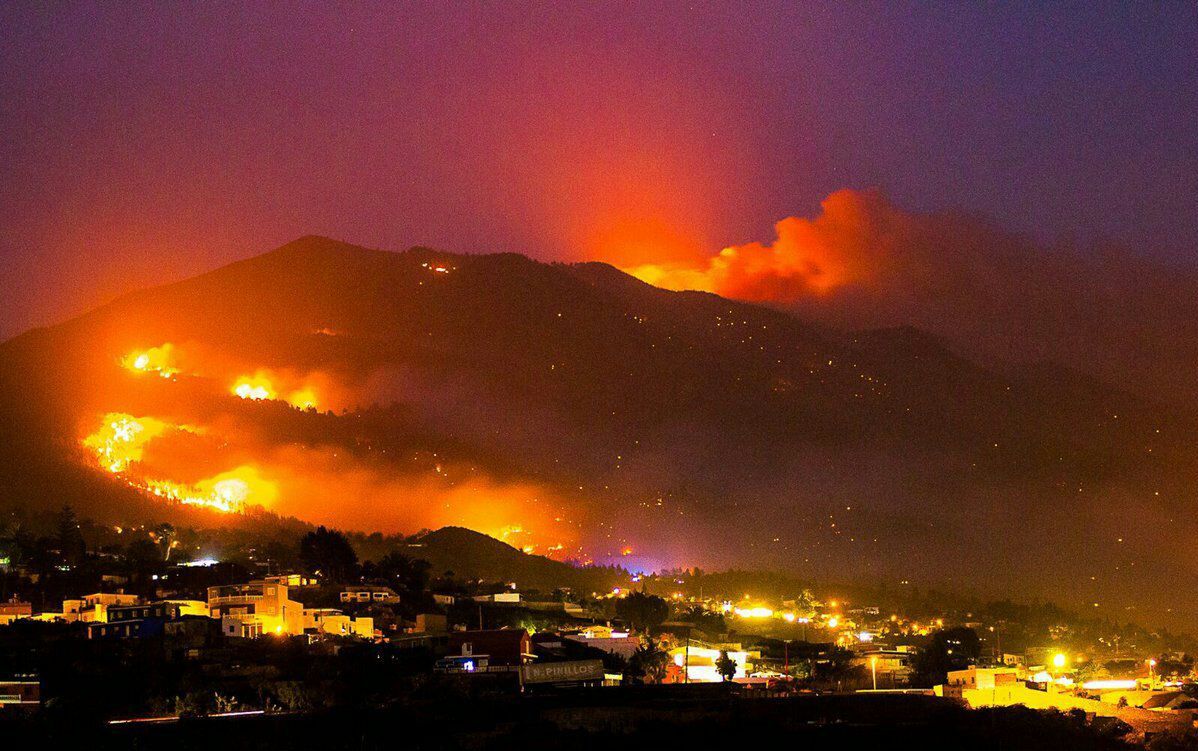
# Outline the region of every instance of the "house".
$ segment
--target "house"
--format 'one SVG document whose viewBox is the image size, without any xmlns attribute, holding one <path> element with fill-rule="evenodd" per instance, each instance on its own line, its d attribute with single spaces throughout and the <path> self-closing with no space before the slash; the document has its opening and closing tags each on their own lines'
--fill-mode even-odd
<svg viewBox="0 0 1198 751">
<path fill-rule="evenodd" d="M 448 656 L 437 664 L 436 669 L 442 672 L 455 672 L 514 671 L 534 658 L 530 636 L 524 628 L 454 632 L 449 635 Z"/>
<path fill-rule="evenodd" d="M 31 603 L 20 601 L 14 596 L 8 602 L 0 603 L 0 625 L 7 625 L 19 619 L 32 617 L 32 607 Z"/>
<path fill-rule="evenodd" d="M 339 610 L 330 608 L 303 609 L 304 633 L 312 633 L 347 636 L 356 636 L 362 638 L 370 639 L 374 637 L 374 623 L 373 618 L 365 617 L 352 618 Z"/>
<path fill-rule="evenodd" d="M 705 645 L 691 639 L 690 644 L 676 647 L 669 650 L 671 662 L 667 667 L 667 675 L 666 682 L 709 683 L 724 681 L 716 666 L 722 651 L 726 653 L 736 664 L 733 680 L 744 680 L 754 669 L 754 663 L 760 660 L 760 651 L 744 651 L 740 644 Z"/>
<path fill-rule="evenodd" d="M 163 627 L 164 634 L 171 647 L 182 652 L 184 656 L 192 658 L 200 657 L 200 649 L 217 645 L 221 639 L 221 624 L 208 617 L 181 613 L 178 618 L 166 622 Z"/>
<path fill-rule="evenodd" d="M 855 655 L 854 663 L 864 668 L 870 686 L 874 686 L 874 678 L 879 689 L 890 689 L 908 685 L 912 671 L 912 661 L 916 654 L 905 649 L 893 649 L 881 647 L 870 650 L 862 651 Z"/>
<path fill-rule="evenodd" d="M 421 613 L 416 615 L 415 625 L 413 631 L 414 633 L 443 634 L 448 631 L 448 623 L 446 615 L 431 613 Z"/>
<path fill-rule="evenodd" d="M 252 581 L 247 584 L 208 587 L 207 603 L 210 616 L 221 621 L 223 634 L 232 637 L 254 638 L 265 633 L 284 634 L 301 634 L 304 627 L 302 603 L 289 598 L 289 582 L 296 578 L 284 576 Z"/>
<path fill-rule="evenodd" d="M 89 622 L 106 622 L 109 608 L 136 605 L 141 601 L 139 596 L 119 591 L 115 593 L 96 593 L 87 595 L 80 600 L 64 600 L 63 613 L 69 616 L 65 620 Z"/>
<path fill-rule="evenodd" d="M 164 634 L 164 624 L 179 617 L 180 613 L 180 606 L 167 602 L 154 603 L 108 607 L 105 621 L 88 623 L 87 629 L 88 639 L 113 638 L 144 638 Z"/>
<path fill-rule="evenodd" d="M 180 616 L 197 616 L 210 617 L 209 607 L 206 601 L 200 600 L 168 599 L 164 601 L 179 606 L 180 611 Z"/>
<path fill-rule="evenodd" d="M 943 688 L 943 696 L 961 698 L 965 691 L 990 690 L 1002 686 L 1013 685 L 1019 682 L 1019 670 L 1015 668 L 980 668 L 975 667 L 961 670 L 947 672 L 947 680 Z"/>
<path fill-rule="evenodd" d="M 640 637 L 632 636 L 628 631 L 616 631 L 606 626 L 594 626 L 576 634 L 565 634 L 562 638 L 602 650 L 609 653 L 619 655 L 627 660 L 641 645 Z"/>
<path fill-rule="evenodd" d="M 351 586 L 345 588 L 340 594 L 340 602 L 345 603 L 372 603 L 395 604 L 401 601 L 399 594 L 389 587 L 383 586 Z"/>
<path fill-rule="evenodd" d="M 509 604 L 513 605 L 521 603 L 521 597 L 518 592 L 508 591 L 505 591 L 493 594 L 478 595 L 473 598 L 476 602 L 489 602 L 499 604 Z"/>
<path fill-rule="evenodd" d="M 137 595 L 118 593 L 94 593 L 80 598 L 63 600 L 62 610 L 55 612 L 44 612 L 34 616 L 34 620 L 47 621 L 85 622 L 83 623 L 103 622 L 107 620 L 108 607 L 134 605 L 141 601 Z"/>
</svg>

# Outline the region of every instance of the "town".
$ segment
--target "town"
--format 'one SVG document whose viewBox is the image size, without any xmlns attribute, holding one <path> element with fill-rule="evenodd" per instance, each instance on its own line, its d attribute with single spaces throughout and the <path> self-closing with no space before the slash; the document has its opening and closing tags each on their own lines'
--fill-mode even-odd
<svg viewBox="0 0 1198 751">
<path fill-rule="evenodd" d="M 636 574 L 619 568 L 573 569 L 604 588 L 578 591 L 576 582 L 550 588 L 543 582 L 470 575 L 477 553 L 460 545 L 488 545 L 517 562 L 536 558 L 480 535 L 459 531 L 460 571 L 438 570 L 426 559 L 450 532 L 392 541 L 392 549 L 375 559 L 361 561 L 349 536 L 321 527 L 300 536 L 286 565 L 252 546 L 227 560 L 205 557 L 186 532 L 166 525 L 105 529 L 106 539 L 127 538 L 125 546 L 94 544 L 97 529 L 63 508 L 47 537 L 19 533 L 0 539 L 0 718 L 31 722 L 70 715 L 111 729 L 192 721 L 311 715 L 343 706 L 400 703 L 423 691 L 446 691 L 476 698 L 628 697 L 631 690 L 653 697 L 776 699 L 842 697 L 897 702 L 915 715 L 944 704 L 973 710 L 1019 706 L 1082 718 L 1087 731 L 1140 740 L 1193 734 L 1198 698 L 1191 638 L 1085 619 L 1050 605 L 968 601 L 929 591 L 915 597 L 799 586 L 779 575 L 688 570 Z"/>
</svg>

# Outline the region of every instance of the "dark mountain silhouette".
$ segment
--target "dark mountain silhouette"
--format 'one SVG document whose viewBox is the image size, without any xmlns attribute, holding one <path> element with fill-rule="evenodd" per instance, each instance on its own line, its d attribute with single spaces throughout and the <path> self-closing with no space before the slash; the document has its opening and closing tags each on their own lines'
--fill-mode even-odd
<svg viewBox="0 0 1198 751">
<path fill-rule="evenodd" d="M 557 588 L 569 587 L 584 595 L 594 591 L 608 591 L 616 583 L 625 580 L 627 575 L 618 576 L 616 571 L 607 567 L 581 568 L 540 556 L 526 554 L 511 546 L 487 536 L 462 527 L 446 527 L 420 535 L 408 545 L 407 556 L 428 561 L 434 574 L 441 575 L 451 571 L 458 580 L 480 579 L 495 582 L 517 582 L 521 588 L 550 592 Z"/>
<path fill-rule="evenodd" d="M 290 481 L 272 508 L 282 514 L 355 529 L 409 532 L 496 516 L 519 495 L 536 525 L 568 530 L 571 541 L 558 554 L 649 568 L 692 564 L 778 567 L 812 577 L 864 577 L 896 587 L 943 583 L 1012 595 L 1056 597 L 1112 617 L 1192 618 L 1198 595 L 1174 590 L 1177 572 L 1193 574 L 1194 418 L 1052 365 L 1001 372 L 958 357 L 935 338 L 909 327 L 846 333 L 810 325 L 787 313 L 702 293 L 661 291 L 603 264 L 542 264 L 516 254 L 454 255 L 420 247 L 394 254 L 311 237 L 192 279 L 135 293 L 61 325 L 32 331 L 0 345 L 0 488 L 3 503 L 54 507 L 66 500 L 91 515 L 203 513 L 148 496 L 101 472 L 79 441 L 105 412 L 151 415 L 204 428 L 191 482 L 239 462 L 288 462 Z M 260 368 L 295 374 L 319 373 L 331 396 L 315 412 L 230 395 L 229 374 Z M 129 374 L 119 363 L 127 352 L 172 341 L 195 364 L 171 380 Z M 469 487 L 470 518 L 448 517 Z M 314 472 L 320 476 L 300 497 L 289 490 Z"/>
</svg>

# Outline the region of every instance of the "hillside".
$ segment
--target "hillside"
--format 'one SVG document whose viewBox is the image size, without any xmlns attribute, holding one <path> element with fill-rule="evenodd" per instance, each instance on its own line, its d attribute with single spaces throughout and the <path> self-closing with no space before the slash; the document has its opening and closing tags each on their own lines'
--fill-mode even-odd
<svg viewBox="0 0 1198 751">
<path fill-rule="evenodd" d="M 540 556 L 527 554 L 511 546 L 474 531 L 458 527 L 447 527 L 424 534 L 409 544 L 407 554 L 411 557 L 425 560 L 432 564 L 432 572 L 437 575 L 452 571 L 457 578 L 481 579 L 492 582 L 517 582 L 522 589 L 535 589 L 547 593 L 561 587 L 568 587 L 581 594 L 597 591 L 608 591 L 616 582 L 625 581 L 628 576 L 607 568 L 581 568 Z"/>
<path fill-rule="evenodd" d="M 893 585 L 933 581 L 1009 593 L 1063 597 L 1115 619 L 1146 613 L 1172 618 L 1198 614 L 1198 595 L 1175 592 L 1167 583 L 1195 570 L 1191 500 L 1196 420 L 1052 365 L 1003 373 L 967 361 L 916 329 L 832 332 L 778 311 L 704 294 L 658 290 L 603 264 L 542 264 L 518 255 L 456 255 L 420 248 L 394 254 L 312 237 L 189 280 L 136 293 L 58 326 L 35 330 L 0 345 L 0 486 L 4 503 L 53 507 L 65 500 L 94 515 L 187 513 L 220 522 L 242 505 L 261 505 L 284 516 L 360 530 L 410 533 L 447 526 L 468 527 L 533 553 L 650 569 L 686 565 L 779 567 L 817 578 L 861 577 Z"/>
</svg>

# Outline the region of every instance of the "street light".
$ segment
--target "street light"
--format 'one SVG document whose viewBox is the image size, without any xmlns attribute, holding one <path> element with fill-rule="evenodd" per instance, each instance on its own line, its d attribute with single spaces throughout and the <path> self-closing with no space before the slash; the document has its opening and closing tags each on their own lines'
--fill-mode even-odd
<svg viewBox="0 0 1198 751">
<path fill-rule="evenodd" d="M 1064 653 L 1056 653 L 1053 657 L 1053 666 L 1059 669 L 1064 667 L 1066 663 L 1067 658 Z"/>
</svg>

